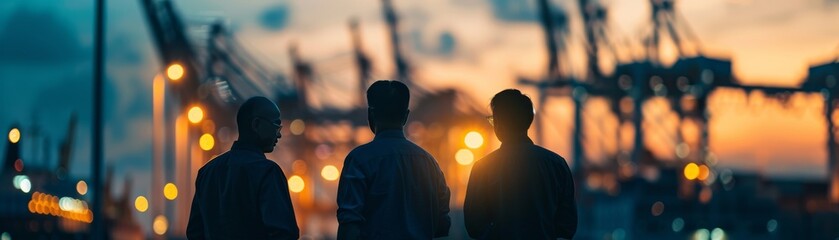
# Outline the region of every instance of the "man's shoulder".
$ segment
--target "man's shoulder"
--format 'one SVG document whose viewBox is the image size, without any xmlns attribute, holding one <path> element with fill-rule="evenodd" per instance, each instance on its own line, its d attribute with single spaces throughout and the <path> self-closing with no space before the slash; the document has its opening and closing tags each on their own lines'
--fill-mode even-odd
<svg viewBox="0 0 839 240">
<path fill-rule="evenodd" d="M 528 147 L 524 148 L 509 149 L 505 151 L 500 149 L 494 151 L 489 154 L 482 159 L 487 159 L 491 161 L 498 158 L 504 156 L 505 158 L 510 157 L 525 157 L 543 159 L 553 161 L 560 161 L 564 163 L 566 161 L 565 158 L 555 152 L 535 144 Z"/>
<path fill-rule="evenodd" d="M 364 156 L 376 148 L 372 146 L 374 142 L 367 142 L 369 143 L 362 144 L 352 149 L 347 155 L 348 158 L 358 158 Z"/>
<path fill-rule="evenodd" d="M 348 157 L 355 158 L 372 158 L 379 157 L 391 154 L 404 154 L 417 155 L 434 159 L 433 156 L 421 147 L 406 139 L 400 139 L 398 140 L 375 140 L 365 144 L 363 144 L 353 149 L 348 155 Z"/>
<path fill-rule="evenodd" d="M 207 169 L 211 169 L 216 167 L 219 163 L 230 157 L 230 151 L 223 153 L 212 158 L 203 165 L 199 170 L 199 174 Z"/>
<path fill-rule="evenodd" d="M 265 158 L 265 156 L 259 154 L 255 154 L 245 151 L 228 151 L 208 161 L 199 171 L 199 173 L 205 169 L 210 169 L 218 167 L 221 164 L 225 164 L 229 166 L 233 166 L 237 165 L 246 168 L 254 168 L 263 169 L 269 167 L 280 167 L 277 163 L 269 159 Z"/>
<path fill-rule="evenodd" d="M 474 163 L 472 171 L 474 172 L 476 171 L 480 171 L 490 165 L 495 165 L 497 160 L 500 156 L 501 152 L 501 149 L 496 149 L 480 159 Z"/>
<path fill-rule="evenodd" d="M 532 145 L 534 146 L 533 148 L 535 152 L 541 155 L 545 156 L 549 158 L 556 159 L 560 160 L 558 159 L 564 160 L 564 158 L 560 155 L 555 152 L 538 145 Z"/>
<path fill-rule="evenodd" d="M 558 165 L 562 166 L 562 168 L 566 168 L 568 167 L 568 163 L 566 159 L 557 153 L 543 147 L 537 145 L 533 145 L 533 152 L 537 154 L 540 158 L 544 159 Z"/>
</svg>

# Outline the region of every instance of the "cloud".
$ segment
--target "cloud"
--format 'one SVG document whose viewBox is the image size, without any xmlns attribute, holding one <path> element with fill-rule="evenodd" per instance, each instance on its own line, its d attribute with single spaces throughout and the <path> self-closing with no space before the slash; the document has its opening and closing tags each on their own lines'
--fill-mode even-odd
<svg viewBox="0 0 839 240">
<path fill-rule="evenodd" d="M 87 59 L 87 49 L 81 45 L 76 31 L 65 24 L 63 19 L 48 11 L 40 10 L 33 10 L 25 7 L 21 7 L 11 12 L 4 26 L 0 26 L 0 63 L 29 64 L 43 63 L 48 64 L 62 64 Z"/>
</svg>

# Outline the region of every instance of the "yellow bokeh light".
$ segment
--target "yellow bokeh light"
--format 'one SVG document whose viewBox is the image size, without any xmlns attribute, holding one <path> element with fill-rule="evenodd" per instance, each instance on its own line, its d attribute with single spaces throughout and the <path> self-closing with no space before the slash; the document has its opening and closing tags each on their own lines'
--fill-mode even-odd
<svg viewBox="0 0 839 240">
<path fill-rule="evenodd" d="M 704 164 L 699 166 L 699 171 L 697 177 L 697 179 L 702 181 L 706 180 L 709 176 L 710 175 L 710 171 L 709 166 L 708 168 L 706 164 L 705 166 Z"/>
<path fill-rule="evenodd" d="M 331 165 L 327 165 L 322 169 L 321 174 L 324 179 L 331 181 L 337 180 L 340 176 L 339 170 L 335 166 Z"/>
<path fill-rule="evenodd" d="M 143 196 L 138 196 L 135 200 L 135 208 L 140 212 L 145 212 L 147 211 L 149 206 L 147 205 L 149 204 L 147 199 Z"/>
<path fill-rule="evenodd" d="M 203 109 L 197 106 L 193 106 L 195 107 L 190 108 L 187 115 L 188 119 L 191 123 L 198 123 L 202 121 L 204 116 L 204 114 Z"/>
<path fill-rule="evenodd" d="M 172 80 L 177 80 L 181 79 L 184 75 L 185 71 L 182 65 L 178 64 L 179 63 L 174 63 L 169 66 L 166 71 L 167 73 L 167 77 Z"/>
<path fill-rule="evenodd" d="M 290 132 L 294 135 L 299 135 L 303 133 L 305 129 L 305 123 L 303 120 L 299 119 L 296 119 L 292 121 L 290 125 Z"/>
<path fill-rule="evenodd" d="M 300 176 L 294 175 L 288 179 L 289 190 L 296 193 L 302 192 L 305 186 L 305 184 L 303 180 Z"/>
<path fill-rule="evenodd" d="M 472 132 L 467 133 L 464 139 L 464 143 L 465 143 L 467 147 L 474 149 L 478 148 L 482 146 L 484 142 L 484 140 L 483 136 L 479 133 L 475 131 L 470 131 Z"/>
<path fill-rule="evenodd" d="M 214 138 L 211 134 L 205 133 L 200 137 L 199 142 L 200 147 L 202 150 L 209 151 L 213 149 L 215 142 Z"/>
<path fill-rule="evenodd" d="M 169 200 L 173 200 L 177 198 L 178 194 L 178 190 L 175 184 L 171 183 L 167 183 L 164 187 L 163 191 L 165 198 Z"/>
<path fill-rule="evenodd" d="M 700 170 L 698 165 L 694 163 L 690 163 L 686 165 L 684 169 L 684 175 L 688 180 L 692 180 L 696 179 L 699 175 Z"/>
<path fill-rule="evenodd" d="M 474 155 L 470 150 L 466 149 L 461 149 L 456 152 L 455 157 L 456 160 L 459 164 L 464 165 L 468 165 L 474 162 Z"/>
<path fill-rule="evenodd" d="M 166 217 L 162 215 L 159 215 L 154 219 L 153 224 L 153 231 L 158 235 L 164 235 L 168 229 L 168 221 Z"/>
<path fill-rule="evenodd" d="M 77 182 L 76 188 L 77 192 L 81 195 L 85 195 L 87 193 L 88 189 L 88 187 L 85 181 L 81 180 Z"/>
<path fill-rule="evenodd" d="M 13 128 L 9 131 L 8 136 L 8 138 L 11 143 L 18 143 L 21 137 L 21 134 L 18 128 Z"/>
</svg>

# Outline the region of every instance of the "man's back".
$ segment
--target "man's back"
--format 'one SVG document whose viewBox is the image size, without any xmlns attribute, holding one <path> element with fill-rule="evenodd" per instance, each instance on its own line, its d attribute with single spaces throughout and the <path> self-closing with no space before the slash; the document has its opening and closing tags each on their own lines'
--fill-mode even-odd
<svg viewBox="0 0 839 240">
<path fill-rule="evenodd" d="M 297 239 L 299 233 L 290 199 L 284 174 L 277 164 L 269 160 L 257 149 L 244 146 L 237 142 L 230 151 L 215 158 L 200 169 L 196 182 L 196 187 L 187 234 L 189 239 Z"/>
<path fill-rule="evenodd" d="M 345 161 L 338 192 L 338 219 L 341 224 L 360 224 L 362 239 L 427 239 L 448 234 L 450 220 L 448 216 L 450 193 L 438 164 L 431 155 L 406 139 L 401 131 L 392 130 L 377 134 L 374 140 L 353 150 Z"/>
<path fill-rule="evenodd" d="M 577 221 L 577 216 L 574 198 L 574 186 L 570 171 L 564 159 L 550 151 L 535 145 L 528 138 L 516 142 L 503 144 L 501 148 L 476 163 L 473 167 L 468 186 L 464 209 L 467 231 L 471 237 L 482 239 L 540 239 L 571 238 L 575 232 Z"/>
</svg>

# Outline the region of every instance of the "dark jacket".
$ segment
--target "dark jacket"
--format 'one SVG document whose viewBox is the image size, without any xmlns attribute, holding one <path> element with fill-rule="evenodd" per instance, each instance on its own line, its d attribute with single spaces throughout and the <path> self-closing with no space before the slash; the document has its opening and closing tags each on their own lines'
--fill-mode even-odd
<svg viewBox="0 0 839 240">
<path fill-rule="evenodd" d="M 337 199 L 338 207 L 337 217 L 340 224 L 359 224 L 362 239 L 429 239 L 435 237 L 447 236 L 450 227 L 449 208 L 450 193 L 437 162 L 430 154 L 406 139 L 403 132 L 398 130 L 378 132 L 373 141 L 354 149 L 346 158 L 340 180 Z"/>
<path fill-rule="evenodd" d="M 464 215 L 466 227 L 470 237 L 481 239 L 541 239 L 572 238 L 576 231 L 577 215 L 574 193 L 574 184 L 570 170 L 564 158 L 544 148 L 537 146 L 528 138 L 505 141 L 500 148 L 474 164 L 469 181 L 464 206 Z"/>
<path fill-rule="evenodd" d="M 270 160 L 256 147 L 236 142 L 229 151 L 213 159 L 199 170 L 187 230 L 187 238 L 192 239 L 298 239 L 299 233 L 284 173 L 276 163 Z"/>
</svg>

